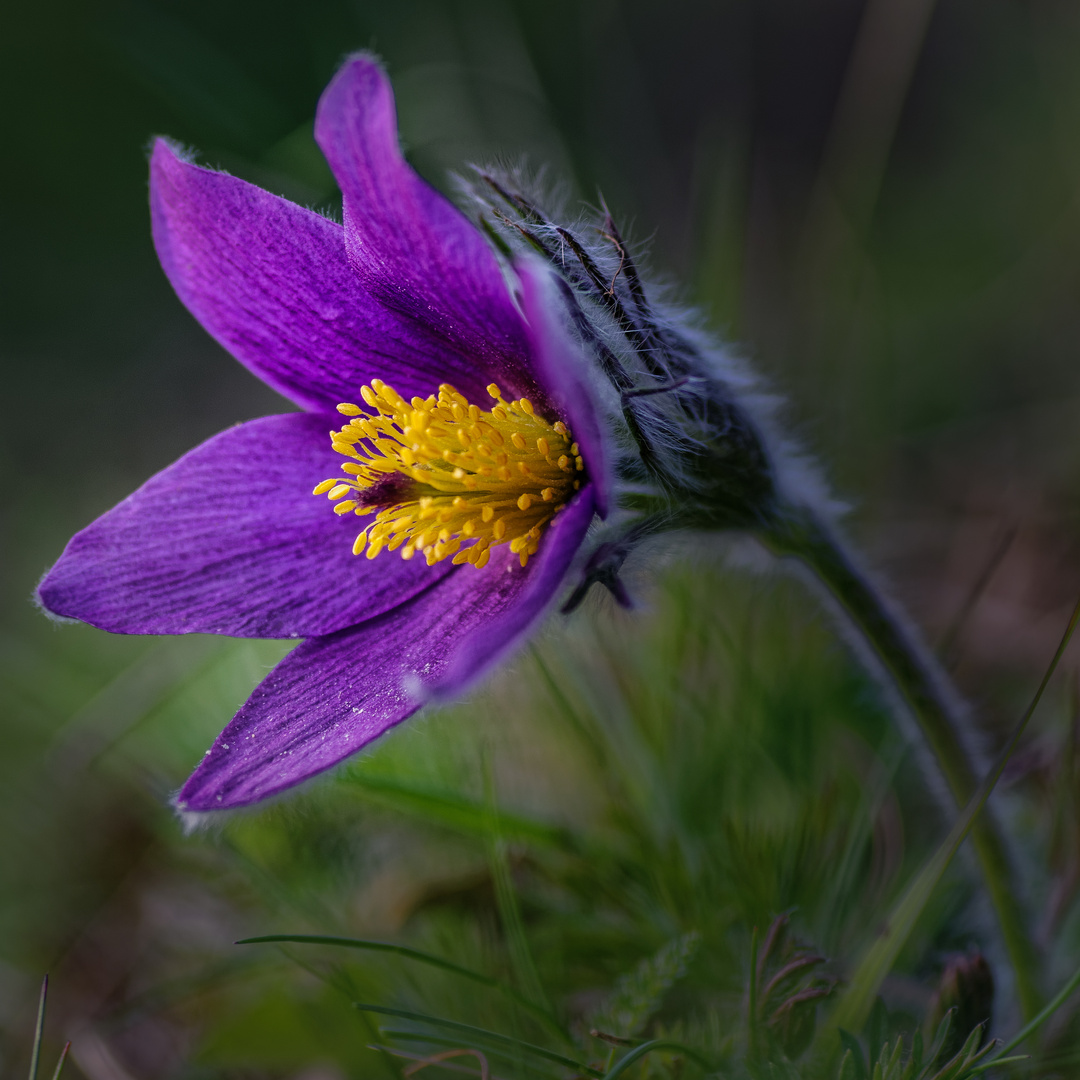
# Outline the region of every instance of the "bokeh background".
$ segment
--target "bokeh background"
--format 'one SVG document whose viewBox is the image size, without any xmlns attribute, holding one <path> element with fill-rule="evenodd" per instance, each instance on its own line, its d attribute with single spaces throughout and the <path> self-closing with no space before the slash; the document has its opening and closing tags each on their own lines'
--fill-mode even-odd
<svg viewBox="0 0 1080 1080">
<path fill-rule="evenodd" d="M 627 618 L 599 600 L 549 632 L 470 701 L 410 724 L 362 760 L 286 803 L 185 838 L 166 801 L 282 648 L 212 639 L 135 640 L 49 622 L 31 606 L 32 587 L 70 535 L 180 453 L 225 426 L 284 406 L 205 335 L 172 294 L 150 245 L 146 192 L 147 140 L 165 133 L 198 149 L 202 159 L 308 205 L 333 209 L 340 197 L 310 135 L 316 98 L 346 52 L 370 47 L 387 60 L 409 159 L 438 187 L 469 162 L 527 159 L 573 200 L 605 198 L 658 273 L 673 280 L 787 401 L 786 420 L 851 506 L 847 525 L 939 648 L 973 703 L 988 748 L 999 739 L 1049 658 L 1080 583 L 1080 8 L 1067 0 L 453 0 L 145 0 L 8 4 L 0 37 L 3 550 L 0 643 L 0 1073 L 25 1070 L 41 973 L 53 977 L 45 1062 L 73 1038 L 72 1077 L 392 1077 L 407 1060 L 366 1048 L 386 1038 L 348 1005 L 362 998 L 542 1040 L 548 1036 L 504 995 L 396 958 L 232 944 L 240 936 L 273 932 L 342 933 L 402 941 L 505 979 L 533 1002 L 551 1002 L 583 1048 L 595 1018 L 616 1015 L 619 976 L 650 970 L 657 985 L 619 1021 L 626 1031 L 673 1031 L 719 1052 L 738 1028 L 751 930 L 788 911 L 796 941 L 824 952 L 840 975 L 944 826 L 926 778 L 871 685 L 800 584 L 749 570 L 744 550 L 714 540 L 654 550 L 630 568 L 643 609 Z M 1018 838 L 1019 875 L 1053 985 L 1077 965 L 1080 852 L 1074 712 L 1066 679 L 1041 712 L 996 801 Z M 941 891 L 883 995 L 896 1025 L 920 1023 L 948 958 L 981 948 L 997 978 L 996 1025 L 1016 1020 L 974 878 L 959 867 Z M 1045 1059 L 1068 1076 L 1080 1027 L 1066 1008 L 1045 1039 Z M 506 1061 L 500 1075 L 561 1075 L 553 1064 Z M 686 956 L 666 973 L 635 967 L 664 949 Z"/>
</svg>

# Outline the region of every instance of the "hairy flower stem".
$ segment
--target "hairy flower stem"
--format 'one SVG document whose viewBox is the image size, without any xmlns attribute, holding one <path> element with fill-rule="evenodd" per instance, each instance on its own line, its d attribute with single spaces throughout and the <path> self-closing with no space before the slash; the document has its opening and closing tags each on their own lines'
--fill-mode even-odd
<svg viewBox="0 0 1080 1080">
<path fill-rule="evenodd" d="M 763 538 L 772 553 L 802 561 L 844 611 L 912 711 L 958 808 L 966 806 L 980 779 L 972 753 L 965 742 L 958 696 L 937 662 L 871 580 L 853 561 L 836 535 L 812 511 L 796 507 L 779 516 Z M 1018 998 L 1025 1020 L 1035 1015 L 1042 1003 L 1036 979 L 1037 955 L 1027 931 L 1023 907 L 1011 884 L 1015 879 L 999 824 L 987 809 L 973 828 L 972 839 L 985 884 L 998 919 L 1004 944 L 1014 971 Z"/>
</svg>

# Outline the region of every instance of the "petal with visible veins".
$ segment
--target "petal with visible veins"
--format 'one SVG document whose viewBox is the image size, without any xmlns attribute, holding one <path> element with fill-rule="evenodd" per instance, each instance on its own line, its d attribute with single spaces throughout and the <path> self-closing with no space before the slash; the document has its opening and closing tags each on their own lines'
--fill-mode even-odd
<svg viewBox="0 0 1080 1080">
<path fill-rule="evenodd" d="M 469 355 L 513 396 L 531 396 L 537 404 L 546 400 L 531 374 L 524 323 L 514 304 L 494 252 L 477 228 L 450 202 L 421 179 L 405 161 L 400 150 L 392 88 L 378 63 L 370 56 L 360 55 L 348 59 L 321 97 L 316 118 L 315 136 L 343 193 L 346 248 L 364 286 L 389 307 L 427 325 L 447 342 Z"/>
<path fill-rule="evenodd" d="M 182 813 L 228 809 L 253 803 L 287 789 L 335 765 L 414 713 L 433 692 L 443 696 L 464 689 L 516 646 L 552 602 L 595 512 L 588 488 L 553 521 L 538 552 L 524 570 L 504 546 L 493 550 L 490 564 L 480 572 L 465 566 L 394 610 L 351 629 L 303 643 L 275 667 L 232 720 L 178 795 L 177 806 Z"/>
<path fill-rule="evenodd" d="M 477 364 L 477 357 L 419 321 L 390 309 L 366 289 L 347 258 L 343 226 L 234 177 L 188 163 L 164 140 L 157 140 L 151 162 L 150 199 L 154 242 L 163 268 L 181 300 L 212 336 L 266 383 L 306 409 L 332 409 L 338 402 L 355 400 L 361 385 L 376 377 L 392 383 L 404 396 L 426 396 L 446 380 L 473 399 L 483 399 L 485 385 L 506 368 L 501 361 L 489 372 Z"/>
<path fill-rule="evenodd" d="M 449 563 L 435 567 L 386 555 L 375 561 L 352 555 L 352 540 L 363 524 L 353 515 L 336 516 L 326 498 L 311 495 L 313 487 L 333 473 L 341 459 L 330 450 L 328 432 L 338 416 L 298 413 L 263 418 L 226 430 L 185 455 L 71 539 L 60 559 L 39 586 L 39 598 L 49 611 L 115 632 L 160 634 L 209 633 L 248 637 L 287 638 L 331 633 L 397 607 L 450 571 Z"/>
</svg>

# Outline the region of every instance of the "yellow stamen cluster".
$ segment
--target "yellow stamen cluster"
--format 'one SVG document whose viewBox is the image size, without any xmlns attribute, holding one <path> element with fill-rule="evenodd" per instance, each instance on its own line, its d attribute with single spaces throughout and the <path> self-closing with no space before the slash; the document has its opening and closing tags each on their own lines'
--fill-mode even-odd
<svg viewBox="0 0 1080 1080">
<path fill-rule="evenodd" d="M 438 395 L 407 401 L 379 379 L 359 391 L 370 412 L 355 404 L 339 404 L 337 410 L 351 419 L 342 429 L 330 432 L 334 450 L 352 459 L 341 467 L 346 476 L 323 481 L 313 491 L 335 501 L 334 513 L 377 516 L 356 538 L 352 552 L 374 558 L 384 549 L 399 550 L 404 560 L 422 551 L 430 566 L 447 558 L 481 568 L 488 563 L 490 547 L 507 542 L 524 567 L 537 549 L 543 530 L 581 485 L 585 465 L 564 423 L 550 423 L 536 414 L 528 398 L 506 402 L 496 384 L 486 387 L 495 403 L 488 412 L 480 409 L 448 384 L 440 385 Z"/>
</svg>

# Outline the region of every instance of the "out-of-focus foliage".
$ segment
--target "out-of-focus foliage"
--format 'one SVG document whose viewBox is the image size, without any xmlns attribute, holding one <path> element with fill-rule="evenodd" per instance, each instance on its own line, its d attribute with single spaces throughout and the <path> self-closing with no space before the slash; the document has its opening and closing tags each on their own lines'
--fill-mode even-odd
<svg viewBox="0 0 1080 1080">
<path fill-rule="evenodd" d="M 1051 653 L 1080 580 L 1078 441 L 1080 17 L 1057 0 L 780 0 L 364 2 L 60 1 L 12 8 L 0 39 L 4 139 L 2 333 L 3 624 L 0 628 L 0 1072 L 26 1075 L 41 972 L 53 974 L 43 1061 L 74 1040 L 65 1077 L 389 1077 L 437 1052 L 472 1046 L 499 1076 L 565 1076 L 570 1069 L 522 1044 L 604 1071 L 644 1039 L 660 1041 L 624 1076 L 700 1075 L 690 1047 L 726 1073 L 801 1053 L 826 1016 L 834 987 L 947 827 L 924 768 L 801 585 L 745 574 L 745 551 L 654 549 L 636 563 L 641 610 L 628 616 L 598 605 L 562 623 L 474 700 L 409 724 L 332 780 L 208 834 L 183 837 L 166 800 L 284 646 L 193 638 L 154 642 L 47 624 L 26 598 L 67 537 L 185 449 L 230 423 L 284 407 L 196 327 L 160 275 L 148 237 L 144 145 L 157 132 L 192 143 L 208 161 L 310 205 L 334 208 L 335 188 L 309 134 L 315 100 L 344 52 L 372 46 L 389 62 L 411 159 L 439 185 L 463 162 L 525 154 L 590 201 L 601 192 L 653 255 L 793 400 L 791 417 L 855 506 L 852 523 L 944 649 L 994 746 Z M 1045 704 L 999 795 L 1052 993 L 1080 963 L 1076 900 L 1080 877 L 1076 718 L 1066 692 Z M 962 982 L 945 975 L 979 947 L 997 985 L 989 1034 L 1008 1038 L 1020 1025 L 977 881 L 961 862 L 934 895 L 845 1068 L 908 1068 L 916 1029 Z M 335 935 L 395 942 L 482 975 L 479 981 L 398 953 L 300 944 L 232 946 L 236 939 L 270 933 Z M 1037 1052 L 1041 1075 L 1070 1075 L 1080 1050 L 1069 1003 L 1021 1051 Z M 754 1010 L 747 1010 L 753 947 L 781 915 L 788 929 L 762 964 Z M 983 1004 L 948 999 L 972 1025 Z M 774 984 L 789 963 L 826 958 Z M 357 1001 L 414 1017 L 355 1010 Z M 442 1062 L 479 1071 L 477 1056 Z"/>
</svg>

